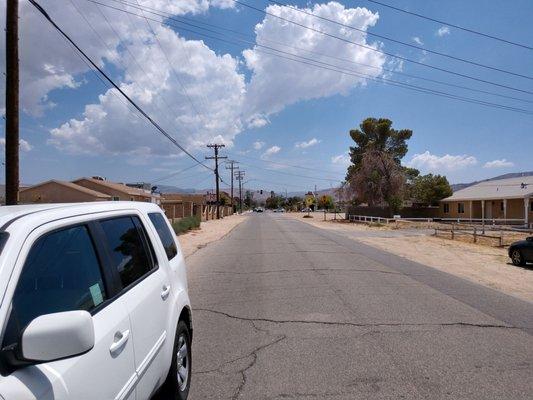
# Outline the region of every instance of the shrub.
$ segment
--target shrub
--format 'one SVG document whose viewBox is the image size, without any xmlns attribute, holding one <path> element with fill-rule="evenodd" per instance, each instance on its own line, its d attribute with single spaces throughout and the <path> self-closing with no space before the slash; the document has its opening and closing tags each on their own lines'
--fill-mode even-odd
<svg viewBox="0 0 533 400">
<path fill-rule="evenodd" d="M 199 228 L 201 220 L 199 216 L 191 216 L 189 217 L 185 217 L 173 223 L 172 226 L 174 230 L 177 235 L 185 233 L 190 230 Z"/>
<path fill-rule="evenodd" d="M 304 215 L 303 218 L 313 218 L 313 216 L 311 215 Z"/>
</svg>

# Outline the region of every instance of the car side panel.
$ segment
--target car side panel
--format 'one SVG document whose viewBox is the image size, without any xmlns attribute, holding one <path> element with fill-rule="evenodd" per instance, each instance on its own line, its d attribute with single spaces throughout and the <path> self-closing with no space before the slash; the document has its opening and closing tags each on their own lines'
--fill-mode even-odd
<svg viewBox="0 0 533 400">
<path fill-rule="evenodd" d="M 32 400 L 36 399 L 53 400 L 135 399 L 134 387 L 137 380 L 135 373 L 133 345 L 131 337 L 121 350 L 115 354 L 110 354 L 109 348 L 114 341 L 116 332 L 132 331 L 129 317 L 123 299 L 118 298 L 92 316 L 95 332 L 95 346 L 88 352 L 79 356 L 22 368 L 6 377 L 0 377 L 0 391 L 6 400 Z M 26 258 L 34 242 L 49 231 L 86 221 L 87 217 L 70 219 L 43 225 L 31 232 L 22 246 L 8 286 L 8 299 L 12 296 Z"/>
</svg>

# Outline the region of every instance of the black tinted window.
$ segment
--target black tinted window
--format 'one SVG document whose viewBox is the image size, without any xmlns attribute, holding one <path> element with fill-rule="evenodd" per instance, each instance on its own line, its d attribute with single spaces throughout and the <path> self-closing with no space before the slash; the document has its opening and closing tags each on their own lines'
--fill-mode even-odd
<svg viewBox="0 0 533 400">
<path fill-rule="evenodd" d="M 140 222 L 137 217 L 121 217 L 102 221 L 100 223 L 110 248 L 113 266 L 119 273 L 122 284 L 125 287 L 134 282 L 150 271 L 152 267 L 151 259 L 141 233 Z"/>
<path fill-rule="evenodd" d="M 160 213 L 149 213 L 149 217 L 155 227 L 165 249 L 167 256 L 169 260 L 175 257 L 177 253 L 177 249 L 172 232 L 169 229 L 164 216 Z"/>
<path fill-rule="evenodd" d="M 84 310 L 89 311 L 104 301 L 106 296 L 99 263 L 89 232 L 85 226 L 77 226 L 48 234 L 38 239 L 31 249 L 19 278 L 12 302 L 12 309 L 3 342 L 3 347 L 16 342 L 25 326 L 35 318 L 41 315 L 59 312 L 77 310 Z"/>
</svg>

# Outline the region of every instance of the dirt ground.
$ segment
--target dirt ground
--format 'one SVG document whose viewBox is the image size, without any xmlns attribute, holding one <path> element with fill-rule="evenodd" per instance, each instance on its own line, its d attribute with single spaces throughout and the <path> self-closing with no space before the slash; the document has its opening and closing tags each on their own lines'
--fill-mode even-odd
<svg viewBox="0 0 533 400">
<path fill-rule="evenodd" d="M 200 229 L 190 231 L 177 237 L 185 257 L 186 258 L 195 253 L 197 250 L 206 246 L 213 241 L 219 240 L 247 218 L 247 214 L 240 215 L 236 214 L 219 220 L 211 220 L 201 223 Z"/>
<path fill-rule="evenodd" d="M 324 221 L 316 215 L 311 219 L 303 219 L 301 214 L 287 214 L 287 215 L 323 229 L 334 230 L 346 234 L 351 238 L 411 260 L 501 291 L 528 301 L 533 302 L 533 265 L 526 268 L 512 266 L 507 253 L 507 249 L 462 242 L 426 235 L 414 236 L 378 237 L 366 236 L 362 233 L 355 236 L 348 233 L 381 230 L 385 228 L 374 228 L 364 225 Z M 395 232 L 401 233 L 402 229 Z"/>
</svg>

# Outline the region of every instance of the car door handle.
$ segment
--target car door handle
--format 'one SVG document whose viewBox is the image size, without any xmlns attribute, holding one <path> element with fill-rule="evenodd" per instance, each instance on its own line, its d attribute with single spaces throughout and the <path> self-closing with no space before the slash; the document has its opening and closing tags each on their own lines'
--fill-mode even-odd
<svg viewBox="0 0 533 400">
<path fill-rule="evenodd" d="M 164 287 L 163 285 L 163 289 L 161 293 L 161 298 L 164 300 L 166 300 L 170 293 L 170 287 L 169 285 L 165 285 Z"/>
<path fill-rule="evenodd" d="M 111 346 L 110 347 L 110 353 L 113 353 L 112 354 L 116 352 L 123 347 L 128 340 L 130 334 L 130 330 L 126 330 L 122 332 L 119 331 L 115 333 L 115 339 Z"/>
</svg>

